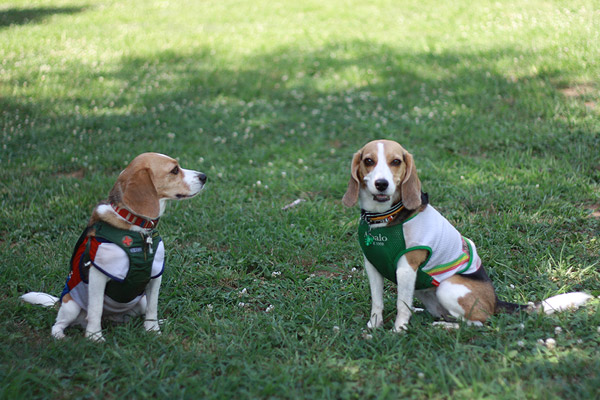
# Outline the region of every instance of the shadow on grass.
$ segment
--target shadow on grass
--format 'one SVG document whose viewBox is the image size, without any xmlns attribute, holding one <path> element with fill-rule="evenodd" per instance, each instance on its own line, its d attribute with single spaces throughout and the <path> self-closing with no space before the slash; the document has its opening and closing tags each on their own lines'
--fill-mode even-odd
<svg viewBox="0 0 600 400">
<path fill-rule="evenodd" d="M 108 150 L 116 137 L 127 139 L 128 134 L 144 131 L 145 137 L 135 137 L 141 148 L 147 148 L 150 143 L 164 143 L 167 132 L 174 132 L 187 150 L 195 141 L 201 149 L 231 135 L 249 133 L 251 139 L 247 144 L 266 146 L 265 156 L 286 144 L 306 149 L 299 157 L 322 149 L 324 144 L 350 151 L 371 138 L 388 137 L 409 143 L 409 148 L 421 148 L 428 158 L 450 153 L 458 157 L 495 157 L 499 154 L 529 153 L 544 158 L 558 157 L 577 163 L 592 176 L 597 176 L 598 156 L 589 150 L 599 143 L 596 135 L 573 124 L 555 111 L 569 107 L 566 100 L 553 84 L 564 75 L 559 71 L 547 70 L 534 75 L 517 78 L 506 76 L 496 67 L 504 61 L 520 58 L 524 55 L 513 49 L 502 48 L 479 52 L 447 52 L 439 54 L 406 52 L 394 47 L 362 41 L 350 41 L 325 45 L 314 51 L 300 51 L 294 45 L 242 58 L 214 55 L 208 47 L 188 52 L 165 51 L 155 54 L 150 58 L 125 56 L 115 68 L 85 71 L 86 66 L 73 65 L 79 72 L 73 78 L 71 95 L 45 104 L 27 105 L 67 126 L 65 130 L 103 129 L 103 136 L 94 140 L 106 142 Z M 105 91 L 100 84 L 94 91 L 87 88 L 101 80 L 123 90 Z M 23 107 L 22 99 L 4 98 L 7 109 Z M 51 78 L 69 83 L 68 69 Z M 117 136 L 110 137 L 114 127 L 121 127 Z M 236 140 L 228 140 L 228 145 L 235 147 Z"/>
<path fill-rule="evenodd" d="M 76 14 L 85 11 L 87 7 L 83 6 L 78 7 L 46 7 L 24 8 L 12 8 L 4 10 L 0 10 L 0 28 L 4 28 L 13 25 L 22 25 L 34 23 L 39 23 L 50 16 L 60 14 Z"/>
</svg>

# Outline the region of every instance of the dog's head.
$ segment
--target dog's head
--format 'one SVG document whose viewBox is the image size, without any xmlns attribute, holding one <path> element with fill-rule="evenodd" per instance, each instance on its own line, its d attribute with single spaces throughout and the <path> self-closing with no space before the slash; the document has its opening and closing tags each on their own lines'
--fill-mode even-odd
<svg viewBox="0 0 600 400">
<path fill-rule="evenodd" d="M 176 160 L 168 156 L 156 153 L 143 153 L 135 158 L 121 173 L 111 191 L 109 197 L 110 202 L 123 205 L 129 210 L 137 215 L 152 219 L 158 218 L 164 210 L 164 200 L 189 198 L 198 194 L 203 187 L 207 178 L 205 174 L 195 171 L 181 168 Z"/>
<path fill-rule="evenodd" d="M 416 210 L 421 204 L 421 184 L 417 174 L 412 155 L 396 142 L 388 140 L 377 140 L 368 143 L 353 156 L 351 167 L 351 175 L 346 192 L 343 198 L 343 203 L 347 206 L 353 206 L 360 199 L 361 207 L 369 211 L 384 211 L 401 200 L 407 209 Z"/>
</svg>

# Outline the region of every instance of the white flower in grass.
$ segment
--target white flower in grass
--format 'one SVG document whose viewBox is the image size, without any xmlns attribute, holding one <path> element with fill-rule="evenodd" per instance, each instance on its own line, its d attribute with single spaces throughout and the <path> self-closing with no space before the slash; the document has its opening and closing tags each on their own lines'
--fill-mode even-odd
<svg viewBox="0 0 600 400">
<path fill-rule="evenodd" d="M 174 139 L 176 135 L 174 134 L 176 133 L 170 132 L 168 134 L 167 132 L 167 137 L 170 139 Z"/>
<path fill-rule="evenodd" d="M 558 334 L 562 333 L 562 328 L 558 326 L 556 326 L 554 331 L 556 335 L 560 335 Z"/>
<path fill-rule="evenodd" d="M 271 304 L 266 308 L 265 312 L 268 313 L 269 313 L 274 310 L 275 307 Z"/>
<path fill-rule="evenodd" d="M 271 275 L 273 278 L 278 277 L 282 274 L 281 273 L 280 271 L 273 271 Z"/>
<path fill-rule="evenodd" d="M 238 305 L 238 307 L 243 308 L 246 306 L 246 303 L 242 302 L 239 302 Z"/>
<path fill-rule="evenodd" d="M 545 346 L 549 349 L 554 349 L 556 346 L 556 340 L 552 338 L 547 338 L 545 342 Z"/>
<path fill-rule="evenodd" d="M 425 374 L 423 372 L 419 372 L 417 375 L 419 379 L 423 379 L 425 378 Z"/>
<path fill-rule="evenodd" d="M 525 342 L 523 340 L 519 340 L 517 343 L 517 344 L 519 347 L 523 347 L 525 346 Z"/>
<path fill-rule="evenodd" d="M 212 312 L 213 310 L 213 306 L 212 304 L 208 304 L 206 307 L 209 312 Z"/>
<path fill-rule="evenodd" d="M 243 288 L 238 294 L 238 297 L 246 296 L 248 295 L 247 288 Z"/>
<path fill-rule="evenodd" d="M 336 325 L 337 326 L 333 326 L 333 330 L 336 334 L 337 333 L 340 331 L 340 327 Z"/>
</svg>

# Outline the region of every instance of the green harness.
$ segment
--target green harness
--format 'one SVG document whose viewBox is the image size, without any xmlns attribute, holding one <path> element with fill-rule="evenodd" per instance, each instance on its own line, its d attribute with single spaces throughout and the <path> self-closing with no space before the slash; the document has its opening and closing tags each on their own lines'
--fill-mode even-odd
<svg viewBox="0 0 600 400">
<path fill-rule="evenodd" d="M 423 249 L 429 251 L 429 257 L 418 267 L 415 288 L 418 290 L 438 286 L 439 284 L 434 278 L 422 270 L 422 266 L 426 265 L 431 255 L 431 248 L 423 246 L 407 249 L 404 236 L 403 228 L 403 224 L 412 218 L 409 219 L 395 225 L 378 228 L 371 228 L 369 224 L 362 218 L 358 228 L 358 240 L 364 254 L 368 261 L 378 270 L 381 275 L 397 284 L 396 273 L 397 264 L 401 256 L 412 250 Z"/>
<path fill-rule="evenodd" d="M 124 230 L 116 228 L 103 222 L 99 222 L 94 225 L 96 239 L 98 239 L 118 245 L 129 256 L 129 268 L 126 277 L 121 281 L 117 281 L 112 279 L 106 284 L 105 294 L 117 302 L 122 303 L 128 303 L 143 293 L 151 277 L 153 261 L 161 239 L 158 230 L 153 230 L 147 235 L 129 230 Z M 86 256 L 90 257 L 90 246 L 91 240 L 88 240 L 86 252 Z"/>
</svg>

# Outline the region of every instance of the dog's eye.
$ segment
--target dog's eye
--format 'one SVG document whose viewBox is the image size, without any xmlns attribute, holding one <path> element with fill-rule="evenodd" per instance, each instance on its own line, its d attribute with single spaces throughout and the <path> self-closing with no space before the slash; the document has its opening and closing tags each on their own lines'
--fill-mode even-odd
<svg viewBox="0 0 600 400">
<path fill-rule="evenodd" d="M 180 170 L 178 166 L 175 166 L 171 171 L 170 173 L 174 175 L 177 175 L 178 174 Z"/>
<path fill-rule="evenodd" d="M 395 159 L 390 162 L 391 167 L 392 166 L 398 166 L 403 162 L 399 159 Z"/>
<path fill-rule="evenodd" d="M 367 158 L 363 160 L 364 165 L 367 166 L 373 166 L 375 164 L 374 160 L 370 158 Z"/>
</svg>

